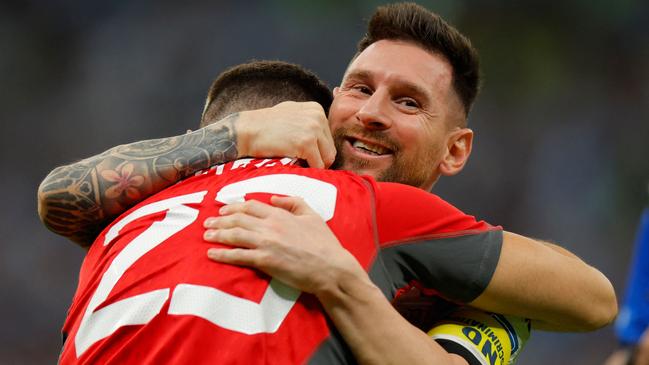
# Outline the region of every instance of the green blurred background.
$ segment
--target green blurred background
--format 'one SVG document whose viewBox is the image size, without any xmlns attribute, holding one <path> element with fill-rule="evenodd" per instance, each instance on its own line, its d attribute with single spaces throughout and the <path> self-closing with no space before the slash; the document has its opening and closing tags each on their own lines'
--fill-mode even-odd
<svg viewBox="0 0 649 365">
<path fill-rule="evenodd" d="M 36 190 L 39 182 L 53 167 L 103 151 L 115 145 L 143 139 L 179 134 L 198 124 L 205 94 L 212 78 L 227 66 L 253 59 L 280 59 L 303 64 L 323 77 L 332 87 L 337 84 L 363 32 L 365 21 L 382 1 L 303 1 L 292 0 L 235 2 L 109 1 L 60 1 L 30 0 L 0 2 L 0 98 L 2 191 L 0 263 L 0 364 L 30 364 L 55 363 L 60 345 L 59 331 L 76 286 L 77 275 L 84 251 L 40 226 L 36 213 Z M 637 219 L 646 202 L 649 177 L 649 2 L 637 0 L 599 1 L 462 1 L 443 0 L 419 2 L 443 16 L 470 37 L 481 53 L 484 87 L 469 122 L 477 134 L 471 162 L 460 176 L 441 180 L 434 191 L 469 213 L 510 230 L 562 244 L 605 273 L 622 295 Z M 611 327 L 589 334 L 534 333 L 520 359 L 519 364 L 598 364 L 617 346 Z"/>
</svg>

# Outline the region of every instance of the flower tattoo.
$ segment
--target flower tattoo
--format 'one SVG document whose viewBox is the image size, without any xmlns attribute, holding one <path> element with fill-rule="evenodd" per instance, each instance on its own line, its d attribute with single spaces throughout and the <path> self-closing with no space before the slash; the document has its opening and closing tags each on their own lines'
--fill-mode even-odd
<svg viewBox="0 0 649 365">
<path fill-rule="evenodd" d="M 134 167 L 130 162 L 114 170 L 107 170 L 101 171 L 101 176 L 106 180 L 110 182 L 114 182 L 115 184 L 106 190 L 106 198 L 113 199 L 120 197 L 124 192 L 129 199 L 137 200 L 140 196 L 140 192 L 136 188 L 142 185 L 144 181 L 144 177 L 140 175 L 132 175 Z"/>
</svg>

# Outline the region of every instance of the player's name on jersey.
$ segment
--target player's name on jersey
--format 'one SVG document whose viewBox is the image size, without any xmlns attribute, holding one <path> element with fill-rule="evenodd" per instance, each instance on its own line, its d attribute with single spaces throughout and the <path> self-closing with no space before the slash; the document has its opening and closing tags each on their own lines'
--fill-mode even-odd
<svg viewBox="0 0 649 365">
<path fill-rule="evenodd" d="M 285 157 L 280 159 L 263 159 L 245 158 L 222 164 L 217 165 L 204 170 L 199 171 L 194 175 L 196 176 L 209 174 L 220 175 L 225 171 L 230 171 L 248 167 L 249 166 L 253 166 L 257 168 L 278 166 L 283 165 L 291 165 L 298 161 L 296 158 Z"/>
</svg>

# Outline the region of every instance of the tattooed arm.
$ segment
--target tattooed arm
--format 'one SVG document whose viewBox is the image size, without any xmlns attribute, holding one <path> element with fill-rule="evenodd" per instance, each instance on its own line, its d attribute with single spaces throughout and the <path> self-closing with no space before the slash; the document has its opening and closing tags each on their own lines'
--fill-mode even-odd
<svg viewBox="0 0 649 365">
<path fill-rule="evenodd" d="M 321 106 L 313 102 L 300 103 L 286 102 L 269 108 L 233 114 L 206 127 L 185 135 L 144 141 L 118 146 L 98 155 L 54 169 L 42 182 L 38 191 L 38 209 L 40 218 L 49 229 L 85 247 L 89 246 L 102 229 L 116 217 L 143 199 L 204 168 L 245 156 L 262 157 L 287 156 L 306 159 L 311 167 L 328 167 L 333 161 L 335 153 L 326 117 Z"/>
<path fill-rule="evenodd" d="M 195 172 L 212 165 L 235 159 L 237 155 L 236 135 L 234 124 L 239 114 L 232 114 L 217 124 L 180 136 L 142 141 L 118 146 L 98 155 L 67 165 L 55 168 L 41 183 L 38 193 L 38 209 L 40 218 L 49 229 L 56 233 L 69 238 L 82 246 L 89 246 L 101 230 L 117 216 L 136 203 Z"/>
</svg>

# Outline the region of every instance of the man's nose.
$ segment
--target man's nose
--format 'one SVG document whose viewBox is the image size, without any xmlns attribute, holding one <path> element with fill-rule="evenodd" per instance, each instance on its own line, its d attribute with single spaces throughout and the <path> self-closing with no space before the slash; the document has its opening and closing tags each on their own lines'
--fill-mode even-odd
<svg viewBox="0 0 649 365">
<path fill-rule="evenodd" d="M 386 95 L 379 91 L 377 91 L 370 96 L 359 110 L 356 115 L 357 120 L 363 124 L 365 128 L 372 130 L 384 130 L 390 128 L 392 124 L 386 113 L 386 108 L 388 105 L 389 101 Z"/>
</svg>

